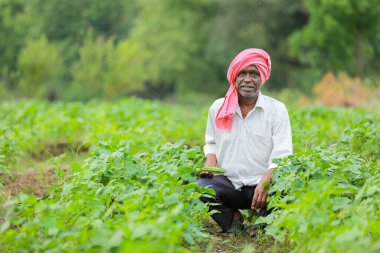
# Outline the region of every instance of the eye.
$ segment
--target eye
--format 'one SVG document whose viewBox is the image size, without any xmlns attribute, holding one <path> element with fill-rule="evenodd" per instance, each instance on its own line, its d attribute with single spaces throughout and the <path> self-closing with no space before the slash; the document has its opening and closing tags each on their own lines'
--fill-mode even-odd
<svg viewBox="0 0 380 253">
<path fill-rule="evenodd" d="M 250 73 L 250 76 L 253 77 L 258 77 L 259 75 L 259 73 L 255 72 Z"/>
</svg>

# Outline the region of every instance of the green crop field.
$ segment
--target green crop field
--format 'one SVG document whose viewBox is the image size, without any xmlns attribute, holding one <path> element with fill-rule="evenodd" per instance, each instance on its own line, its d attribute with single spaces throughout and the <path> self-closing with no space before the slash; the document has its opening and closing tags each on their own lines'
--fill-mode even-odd
<svg viewBox="0 0 380 253">
<path fill-rule="evenodd" d="M 84 103 L 49 103 L 40 101 L 0 102 L 0 252 L 208 252 L 239 252 L 288 251 L 301 252 L 380 252 L 380 116 L 378 112 L 361 109 L 330 108 L 313 106 L 298 108 L 289 108 L 293 135 L 294 155 L 279 161 L 270 190 L 271 197 L 269 205 L 275 209 L 270 215 L 255 221 L 269 223 L 261 240 L 244 238 L 243 242 L 233 239 L 222 240 L 216 235 L 210 233 L 205 224 L 210 220 L 207 208 L 198 198 L 203 194 L 212 194 L 211 190 L 201 189 L 195 182 L 195 168 L 203 165 L 202 147 L 208 107 L 170 105 L 161 103 L 134 99 L 129 99 L 111 103 L 96 101 Z"/>
</svg>

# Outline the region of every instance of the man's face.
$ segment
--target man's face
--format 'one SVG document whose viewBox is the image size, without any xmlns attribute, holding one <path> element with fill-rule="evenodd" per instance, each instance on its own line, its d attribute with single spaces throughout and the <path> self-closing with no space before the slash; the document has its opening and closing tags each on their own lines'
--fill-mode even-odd
<svg viewBox="0 0 380 253">
<path fill-rule="evenodd" d="M 258 96 L 261 85 L 261 79 L 260 74 L 256 66 L 252 65 L 247 67 L 240 71 L 235 80 L 235 87 L 241 97 L 245 99 L 250 99 L 255 98 Z"/>
</svg>

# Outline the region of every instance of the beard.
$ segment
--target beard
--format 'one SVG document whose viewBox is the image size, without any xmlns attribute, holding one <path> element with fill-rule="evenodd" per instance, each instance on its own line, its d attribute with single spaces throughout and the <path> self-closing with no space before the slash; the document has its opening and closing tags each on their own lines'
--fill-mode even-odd
<svg viewBox="0 0 380 253">
<path fill-rule="evenodd" d="M 245 100 L 249 100 L 252 99 L 257 98 L 257 97 L 259 93 L 259 88 L 257 87 L 239 87 L 238 92 L 239 96 Z"/>
</svg>

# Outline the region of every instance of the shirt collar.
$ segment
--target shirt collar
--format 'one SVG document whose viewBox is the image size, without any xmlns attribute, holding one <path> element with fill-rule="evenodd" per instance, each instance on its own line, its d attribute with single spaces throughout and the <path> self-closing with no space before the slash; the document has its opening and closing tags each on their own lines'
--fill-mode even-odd
<svg viewBox="0 0 380 253">
<path fill-rule="evenodd" d="M 254 109 L 253 107 L 252 111 L 253 110 L 257 107 L 259 107 L 263 109 L 264 111 L 265 109 L 265 99 L 260 90 Z M 240 106 L 237 106 L 235 112 L 239 114 L 240 115 L 241 115 L 241 111 Z"/>
<path fill-rule="evenodd" d="M 255 107 L 260 107 L 265 110 L 265 100 L 260 90 L 258 97 L 258 99 L 257 99 Z"/>
</svg>

